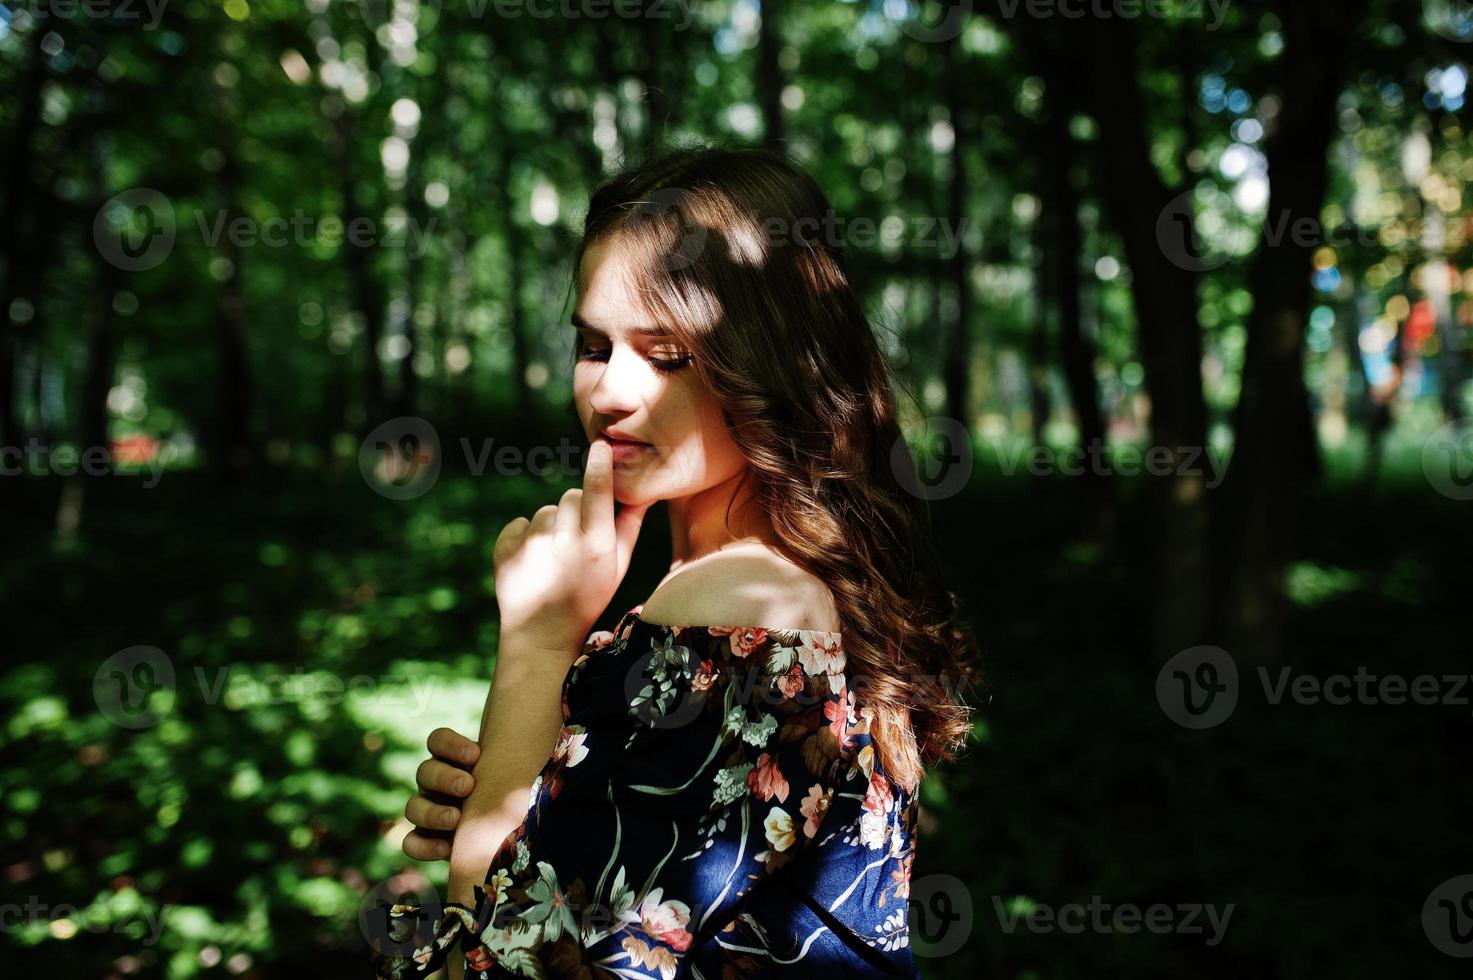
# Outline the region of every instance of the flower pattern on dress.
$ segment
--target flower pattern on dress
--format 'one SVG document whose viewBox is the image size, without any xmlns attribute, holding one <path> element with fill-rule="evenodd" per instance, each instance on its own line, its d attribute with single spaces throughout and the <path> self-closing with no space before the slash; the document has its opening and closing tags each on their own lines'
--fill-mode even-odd
<svg viewBox="0 0 1473 980">
<path fill-rule="evenodd" d="M 884 774 L 870 736 L 871 711 L 850 683 L 840 633 L 761 627 L 667 626 L 646 622 L 637 606 L 611 631 L 592 632 L 566 674 L 561 695 L 563 722 L 555 747 L 533 786 L 527 815 L 499 846 L 472 908 L 450 904 L 431 923 L 429 911 L 405 903 L 384 910 L 400 936 L 417 927 L 414 942 L 374 958 L 376 976 L 385 980 L 428 976 L 459 950 L 469 980 L 514 977 L 614 980 L 845 975 L 918 977 L 909 945 L 907 914 L 915 828 L 915 799 Z"/>
</svg>

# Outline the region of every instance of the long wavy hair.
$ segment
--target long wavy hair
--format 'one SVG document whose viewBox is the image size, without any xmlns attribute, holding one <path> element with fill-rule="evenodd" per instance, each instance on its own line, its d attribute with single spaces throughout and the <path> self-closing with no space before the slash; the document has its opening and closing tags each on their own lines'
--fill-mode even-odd
<svg viewBox="0 0 1473 980">
<path fill-rule="evenodd" d="M 637 290 L 649 314 L 693 354 L 693 365 L 721 407 L 726 426 L 747 460 L 756 498 L 776 529 L 781 554 L 829 585 L 838 608 L 847 663 L 871 713 L 871 730 L 885 773 L 913 792 L 934 762 L 955 759 L 972 729 L 964 691 L 977 681 L 978 644 L 947 581 L 917 496 L 902 488 L 896 465 L 914 466 L 898 423 L 887 365 L 851 281 L 843 251 L 832 232 L 835 213 L 812 177 L 776 151 L 745 145 L 668 151 L 605 180 L 592 195 L 573 269 L 594 242 L 627 250 Z"/>
</svg>

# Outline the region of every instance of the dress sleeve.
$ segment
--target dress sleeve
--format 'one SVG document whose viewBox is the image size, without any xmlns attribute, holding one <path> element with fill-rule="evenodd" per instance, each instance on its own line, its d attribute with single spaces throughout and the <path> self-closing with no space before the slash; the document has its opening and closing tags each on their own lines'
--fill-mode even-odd
<svg viewBox="0 0 1473 980">
<path fill-rule="evenodd" d="M 395 961 L 405 973 L 380 972 L 379 977 L 419 977 L 438 967 L 452 944 L 466 951 L 469 977 L 615 977 L 624 980 L 726 975 L 738 915 L 776 897 L 779 879 L 807 894 L 837 885 L 851 870 L 830 867 L 836 857 L 875 857 L 864 833 L 892 848 L 893 796 L 879 825 L 864 818 L 873 773 L 866 718 L 849 681 L 839 634 L 813 631 L 658 626 L 641 621 L 611 650 L 581 658 L 564 687 L 565 724 L 558 748 L 539 777 L 527 817 L 501 847 L 473 910 L 450 907 L 412 956 Z M 867 892 L 853 901 L 826 900 L 841 931 L 869 925 L 858 905 L 876 897 Z M 806 935 L 799 950 L 781 953 L 798 975 L 818 975 L 824 966 Z M 822 921 L 814 929 L 834 938 Z"/>
<path fill-rule="evenodd" d="M 656 635 L 630 705 L 643 718 L 626 751 L 625 779 L 615 782 L 615 796 L 643 821 L 669 820 L 682 860 L 662 874 L 663 898 L 682 900 L 671 916 L 681 927 L 664 963 L 690 957 L 702 976 L 721 976 L 741 947 L 735 931 L 743 916 L 804 897 L 801 912 L 776 925 L 758 946 L 771 945 L 782 966 L 801 974 L 853 966 L 857 955 L 849 942 L 871 945 L 883 940 L 875 925 L 897 934 L 905 929 L 905 899 L 890 876 L 904 863 L 898 855 L 908 844 L 900 799 L 877 766 L 869 728 L 870 714 L 848 672 L 839 635 L 815 631 L 702 628 L 706 640 L 688 629 Z M 824 905 L 821 915 L 808 910 L 807 903 Z"/>
<path fill-rule="evenodd" d="M 376 980 L 408 980 L 432 975 L 444 968 L 450 955 L 466 955 L 466 977 L 476 977 L 476 967 L 487 968 L 485 952 L 477 938 L 491 920 L 496 903 L 495 879 L 475 885 L 475 908 L 458 903 L 420 902 L 381 903 L 365 912 L 368 919 L 366 931 L 373 949 L 372 963 Z M 590 657 L 613 643 L 616 635 L 607 629 L 591 632 L 564 678 L 560 692 L 561 710 L 565 723 L 569 716 L 568 689 Z M 529 812 L 535 806 L 546 777 L 567 757 L 569 731 L 564 727 L 555 750 L 535 780 L 528 802 Z M 491 867 L 499 869 L 511 861 L 524 834 L 525 823 L 512 831 L 498 849 Z"/>
<path fill-rule="evenodd" d="M 832 799 L 805 855 L 778 874 L 761 902 L 751 903 L 714 939 L 739 974 L 762 971 L 757 963 L 742 963 L 746 959 L 807 975 L 918 976 L 909 943 L 908 902 L 918 808 L 914 796 L 887 777 L 870 732 L 873 711 L 858 696 L 854 722 L 846 724 L 839 751 L 844 761 Z"/>
</svg>

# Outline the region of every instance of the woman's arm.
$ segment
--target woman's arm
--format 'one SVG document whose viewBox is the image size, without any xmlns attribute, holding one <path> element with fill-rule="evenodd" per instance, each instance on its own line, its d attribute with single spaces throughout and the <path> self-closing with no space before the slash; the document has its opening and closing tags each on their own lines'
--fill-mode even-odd
<svg viewBox="0 0 1473 980">
<path fill-rule="evenodd" d="M 504 633 L 480 727 L 480 758 L 472 771 L 474 788 L 464 801 L 451 848 L 448 899 L 475 909 L 474 885 L 484 881 L 490 863 L 501 843 L 525 819 L 531 787 L 552 752 L 561 728 L 561 685 L 576 653 L 539 649 Z M 456 954 L 446 959 L 446 980 L 464 980 L 464 958 Z"/>
<path fill-rule="evenodd" d="M 554 749 L 562 723 L 560 695 L 562 683 L 578 652 L 539 648 L 511 633 L 503 635 L 480 729 L 481 756 L 473 770 L 474 788 L 462 805 L 462 813 L 452 842 L 448 900 L 474 908 L 474 885 L 483 882 L 489 865 L 500 845 L 525 817 L 531 787 Z"/>
<path fill-rule="evenodd" d="M 558 504 L 541 507 L 530 520 L 517 517 L 503 528 L 494 545 L 495 589 L 502 626 L 500 648 L 480 732 L 481 756 L 473 771 L 474 787 L 464 804 L 451 849 L 448 900 L 475 909 L 475 885 L 483 880 L 490 863 L 505 838 L 527 815 L 531 786 L 554 750 L 561 725 L 561 685 L 590 627 L 609 602 L 623 578 L 649 502 L 625 506 L 615 513 L 612 449 L 601 437 L 590 446 L 583 487 L 566 490 Z M 464 958 L 452 955 L 448 961 L 452 980 L 459 980 Z"/>
</svg>

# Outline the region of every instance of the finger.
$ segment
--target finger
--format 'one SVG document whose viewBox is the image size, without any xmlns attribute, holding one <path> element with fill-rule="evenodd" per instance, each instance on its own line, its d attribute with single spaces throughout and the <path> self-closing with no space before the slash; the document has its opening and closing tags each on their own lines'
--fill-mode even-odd
<svg viewBox="0 0 1473 980">
<path fill-rule="evenodd" d="M 581 516 L 581 525 L 585 534 L 596 539 L 604 538 L 614 530 L 614 507 L 612 461 L 612 448 L 606 439 L 597 438 L 590 446 L 584 473 Z"/>
<path fill-rule="evenodd" d="M 562 535 L 578 530 L 581 525 L 581 499 L 583 495 L 581 488 L 574 487 L 567 490 L 560 499 L 555 520 L 555 533 Z"/>
<path fill-rule="evenodd" d="M 647 502 L 642 504 L 622 506 L 616 519 L 615 529 L 616 541 L 615 545 L 617 578 L 622 581 L 627 569 L 646 513 L 653 502 Z"/>
<path fill-rule="evenodd" d="M 442 793 L 453 797 L 466 798 L 474 787 L 474 779 L 470 774 L 459 768 L 434 759 L 429 759 L 421 763 L 416 775 L 416 781 L 421 793 Z"/>
<path fill-rule="evenodd" d="M 474 765 L 481 753 L 478 743 L 445 726 L 432 731 L 427 741 L 427 747 L 433 756 L 443 761 L 454 764 Z"/>
<path fill-rule="evenodd" d="M 457 807 L 436 804 L 422 796 L 417 795 L 409 799 L 405 809 L 405 816 L 415 826 L 425 830 L 452 830 L 459 823 L 460 811 Z"/>
<path fill-rule="evenodd" d="M 509 522 L 502 530 L 494 543 L 492 554 L 494 564 L 498 564 L 516 551 L 530 523 L 526 517 L 518 517 Z"/>
<path fill-rule="evenodd" d="M 530 527 L 530 532 L 547 531 L 553 527 L 558 511 L 558 506 L 554 504 L 547 504 L 540 508 L 534 513 Z"/>
<path fill-rule="evenodd" d="M 421 861 L 446 860 L 450 853 L 450 842 L 448 838 L 437 833 L 431 833 L 415 829 L 405 836 L 401 846 L 405 854 L 411 858 Z"/>
</svg>

